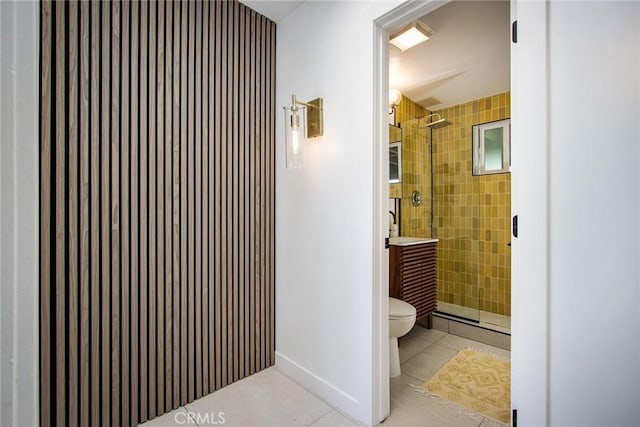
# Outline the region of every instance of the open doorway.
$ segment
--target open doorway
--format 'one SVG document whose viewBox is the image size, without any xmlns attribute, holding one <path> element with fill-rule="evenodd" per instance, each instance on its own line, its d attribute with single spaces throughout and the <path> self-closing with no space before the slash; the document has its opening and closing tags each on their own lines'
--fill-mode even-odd
<svg viewBox="0 0 640 427">
<path fill-rule="evenodd" d="M 437 312 L 444 318 L 458 319 L 505 333 L 510 333 L 511 256 L 510 215 L 511 211 L 510 140 L 510 3 L 502 1 L 453 1 L 413 21 L 430 30 L 430 39 L 404 51 L 393 47 L 389 48 L 389 77 L 391 90 L 401 92 L 402 98 L 394 104 L 395 121 L 389 128 L 403 139 L 395 149 L 402 153 L 401 178 L 390 184 L 390 206 L 400 206 L 395 216 L 400 236 L 427 238 L 437 238 Z M 422 202 L 416 203 L 415 194 L 420 194 Z"/>
<path fill-rule="evenodd" d="M 428 28 L 431 38 L 420 46 L 402 51 L 385 45 L 389 60 L 386 78 L 389 85 L 386 89 L 398 89 L 403 99 L 390 106 L 388 140 L 395 143 L 387 155 L 399 162 L 392 170 L 398 171 L 393 183 L 380 181 L 380 185 L 387 185 L 388 199 L 379 201 L 384 213 L 379 222 L 390 221 L 387 230 L 400 238 L 437 239 L 437 304 L 432 325 L 431 315 L 419 319 L 416 328 L 431 327 L 478 341 L 485 341 L 488 329 L 502 337 L 496 352 L 509 348 L 511 303 L 511 188 L 509 152 L 510 84 L 510 2 L 452 2 L 426 5 L 380 21 L 388 36 L 411 23 L 418 22 Z M 415 348 L 417 336 L 424 333 L 410 333 L 405 339 Z M 408 366 L 409 373 L 424 381 L 414 366 Z M 418 355 L 405 351 L 401 362 Z M 499 157 L 499 169 L 490 161 Z M 499 134 L 498 142 L 490 140 Z M 499 355 L 510 357 L 508 351 Z"/>
</svg>

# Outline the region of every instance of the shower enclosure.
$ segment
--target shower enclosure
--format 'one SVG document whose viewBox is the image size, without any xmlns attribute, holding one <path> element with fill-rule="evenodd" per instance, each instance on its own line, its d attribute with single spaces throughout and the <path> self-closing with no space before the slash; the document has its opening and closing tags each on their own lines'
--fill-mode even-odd
<svg viewBox="0 0 640 427">
<path fill-rule="evenodd" d="M 493 149 L 499 142 L 506 148 L 507 157 L 509 144 L 507 127 L 504 140 L 490 140 L 492 135 L 497 135 L 496 127 L 488 124 L 509 118 L 510 93 L 504 93 L 438 111 L 441 116 L 446 118 L 452 125 L 431 129 L 431 160 L 433 180 L 433 214 L 432 231 L 434 236 L 439 238 L 438 291 L 438 310 L 448 314 L 474 320 L 500 330 L 508 330 L 510 326 L 511 274 L 510 242 L 511 178 L 508 172 L 508 158 L 504 158 L 507 168 L 479 175 L 473 173 L 474 157 L 485 162 L 485 152 L 477 153 L 480 140 L 473 135 L 480 125 L 486 127 L 486 146 Z M 486 162 L 495 157 L 493 150 L 487 151 Z"/>
<path fill-rule="evenodd" d="M 403 169 L 401 235 L 438 238 L 438 311 L 451 316 L 463 318 L 503 332 L 510 331 L 511 298 L 510 283 L 511 272 L 510 249 L 510 172 L 504 170 L 478 175 L 473 173 L 473 126 L 509 118 L 509 92 L 444 109 L 420 119 L 408 120 L 402 123 Z M 417 206 L 411 196 L 416 191 L 422 195 L 422 204 Z M 489 139 L 496 131 L 489 131 L 486 144 L 490 148 L 495 147 L 497 142 Z"/>
</svg>

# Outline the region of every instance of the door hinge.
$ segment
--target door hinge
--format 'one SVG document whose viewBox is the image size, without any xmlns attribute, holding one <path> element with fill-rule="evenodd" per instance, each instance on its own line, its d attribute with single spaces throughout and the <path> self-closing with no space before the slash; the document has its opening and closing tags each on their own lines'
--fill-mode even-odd
<svg viewBox="0 0 640 427">
<path fill-rule="evenodd" d="M 513 235 L 516 239 L 518 236 L 518 215 L 514 215 L 512 219 L 512 229 Z"/>
<path fill-rule="evenodd" d="M 517 409 L 513 409 L 512 412 L 512 427 L 517 427 Z"/>
<path fill-rule="evenodd" d="M 385 249 L 389 249 L 390 244 L 389 243 L 389 237 L 386 237 L 384 243 L 384 245 Z"/>
<path fill-rule="evenodd" d="M 517 43 L 517 20 L 514 20 L 512 24 L 512 41 L 513 43 Z"/>
</svg>

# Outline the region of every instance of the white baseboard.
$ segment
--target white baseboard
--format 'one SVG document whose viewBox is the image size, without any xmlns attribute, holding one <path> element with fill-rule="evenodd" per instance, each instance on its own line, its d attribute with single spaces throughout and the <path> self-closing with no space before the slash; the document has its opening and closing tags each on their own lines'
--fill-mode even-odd
<svg viewBox="0 0 640 427">
<path fill-rule="evenodd" d="M 362 412 L 369 412 L 368 408 L 362 408 L 358 399 L 357 399 L 328 382 L 299 364 L 276 351 L 276 365 L 281 371 L 285 375 L 324 401 L 331 406 L 342 412 L 347 416 L 367 425 L 367 415 Z"/>
</svg>

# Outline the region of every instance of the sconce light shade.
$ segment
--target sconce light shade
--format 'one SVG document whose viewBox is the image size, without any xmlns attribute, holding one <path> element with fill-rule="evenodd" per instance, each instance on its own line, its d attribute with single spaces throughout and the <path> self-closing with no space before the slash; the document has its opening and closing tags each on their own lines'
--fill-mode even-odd
<svg viewBox="0 0 640 427">
<path fill-rule="evenodd" d="M 402 99 L 402 95 L 400 91 L 396 89 L 389 89 L 389 123 L 396 126 L 396 112 L 398 105 Z"/>
<path fill-rule="evenodd" d="M 389 94 L 389 105 L 390 107 L 394 107 L 398 105 L 401 101 L 402 100 L 402 96 L 401 92 L 397 89 L 390 89 Z"/>
<path fill-rule="evenodd" d="M 292 95 L 292 105 L 289 107 L 284 107 L 286 159 L 286 168 L 301 168 L 304 166 L 305 148 L 304 139 L 313 138 L 323 135 L 323 98 L 317 98 L 307 103 L 296 100 L 296 95 Z M 303 128 L 305 133 L 301 135 Z"/>
<path fill-rule="evenodd" d="M 304 144 L 301 143 L 304 136 L 299 134 L 303 131 L 300 127 L 302 111 L 300 109 L 284 108 L 285 130 L 286 163 L 286 168 L 302 168 L 304 164 Z"/>
</svg>

